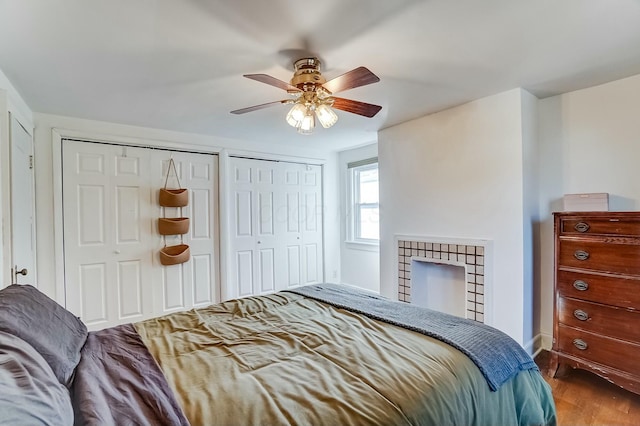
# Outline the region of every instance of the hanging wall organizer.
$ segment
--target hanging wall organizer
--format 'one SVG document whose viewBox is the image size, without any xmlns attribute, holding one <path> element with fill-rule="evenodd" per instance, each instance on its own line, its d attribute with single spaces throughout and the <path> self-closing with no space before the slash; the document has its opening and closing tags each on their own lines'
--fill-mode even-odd
<svg viewBox="0 0 640 426">
<path fill-rule="evenodd" d="M 171 265 L 180 264 L 186 262 L 190 259 L 190 250 L 189 245 L 183 243 L 183 235 L 187 233 L 189 229 L 190 221 L 189 217 L 182 217 L 182 207 L 188 206 L 188 196 L 189 192 L 187 188 L 182 188 L 173 158 L 171 158 L 169 162 L 164 188 L 160 188 L 159 203 L 163 208 L 163 217 L 158 219 L 158 231 L 163 236 L 164 246 L 160 251 L 160 261 L 162 265 Z M 180 208 L 180 217 L 166 218 L 166 207 L 175 207 Z M 166 235 L 180 235 L 181 244 L 169 246 L 166 243 Z M 170 174 L 173 169 L 178 185 L 178 189 L 167 189 Z"/>
</svg>

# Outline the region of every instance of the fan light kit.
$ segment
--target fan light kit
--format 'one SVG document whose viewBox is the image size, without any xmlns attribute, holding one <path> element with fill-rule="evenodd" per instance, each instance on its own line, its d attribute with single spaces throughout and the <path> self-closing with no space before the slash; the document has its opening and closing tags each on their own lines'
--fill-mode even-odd
<svg viewBox="0 0 640 426">
<path fill-rule="evenodd" d="M 311 134 L 315 126 L 316 118 L 324 128 L 329 128 L 337 122 L 338 118 L 333 109 L 337 109 L 371 118 L 381 110 L 381 106 L 375 105 L 353 100 L 335 97 L 333 93 L 378 82 L 379 78 L 365 67 L 359 67 L 329 81 L 320 74 L 320 62 L 317 57 L 301 58 L 294 62 L 294 74 L 289 84 L 266 74 L 248 74 L 244 77 L 274 86 L 287 91 L 293 98 L 282 100 L 231 111 L 234 114 L 242 114 L 278 104 L 293 105 L 286 116 L 286 122 L 297 129 L 300 134 Z"/>
</svg>

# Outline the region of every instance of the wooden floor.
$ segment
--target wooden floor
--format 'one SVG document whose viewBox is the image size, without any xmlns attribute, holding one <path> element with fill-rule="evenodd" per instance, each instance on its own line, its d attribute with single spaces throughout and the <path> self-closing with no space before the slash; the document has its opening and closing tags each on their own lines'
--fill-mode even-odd
<svg viewBox="0 0 640 426">
<path fill-rule="evenodd" d="M 640 425 L 640 396 L 624 390 L 589 372 L 567 368 L 563 377 L 555 378 L 548 377 L 547 372 L 549 361 L 549 352 L 543 351 L 535 359 L 552 390 L 557 410 L 559 426 L 618 425 Z"/>
</svg>

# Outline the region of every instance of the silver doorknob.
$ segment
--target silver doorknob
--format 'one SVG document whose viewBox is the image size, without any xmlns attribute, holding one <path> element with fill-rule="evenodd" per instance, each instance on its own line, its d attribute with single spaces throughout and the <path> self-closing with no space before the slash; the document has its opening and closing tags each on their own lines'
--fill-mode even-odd
<svg viewBox="0 0 640 426">
<path fill-rule="evenodd" d="M 16 276 L 19 275 L 27 276 L 26 275 L 28 274 L 28 270 L 25 268 L 18 270 L 17 266 L 15 266 L 14 269 L 15 272 L 14 272 Z"/>
</svg>

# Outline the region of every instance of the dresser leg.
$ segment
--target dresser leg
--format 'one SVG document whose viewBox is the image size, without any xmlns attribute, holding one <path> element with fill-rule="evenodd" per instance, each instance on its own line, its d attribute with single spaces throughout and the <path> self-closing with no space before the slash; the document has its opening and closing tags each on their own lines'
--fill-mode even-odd
<svg viewBox="0 0 640 426">
<path fill-rule="evenodd" d="M 560 366 L 557 354 L 553 352 L 550 353 L 550 358 L 548 368 L 547 375 L 552 378 L 555 378 L 558 372 Z"/>
</svg>

